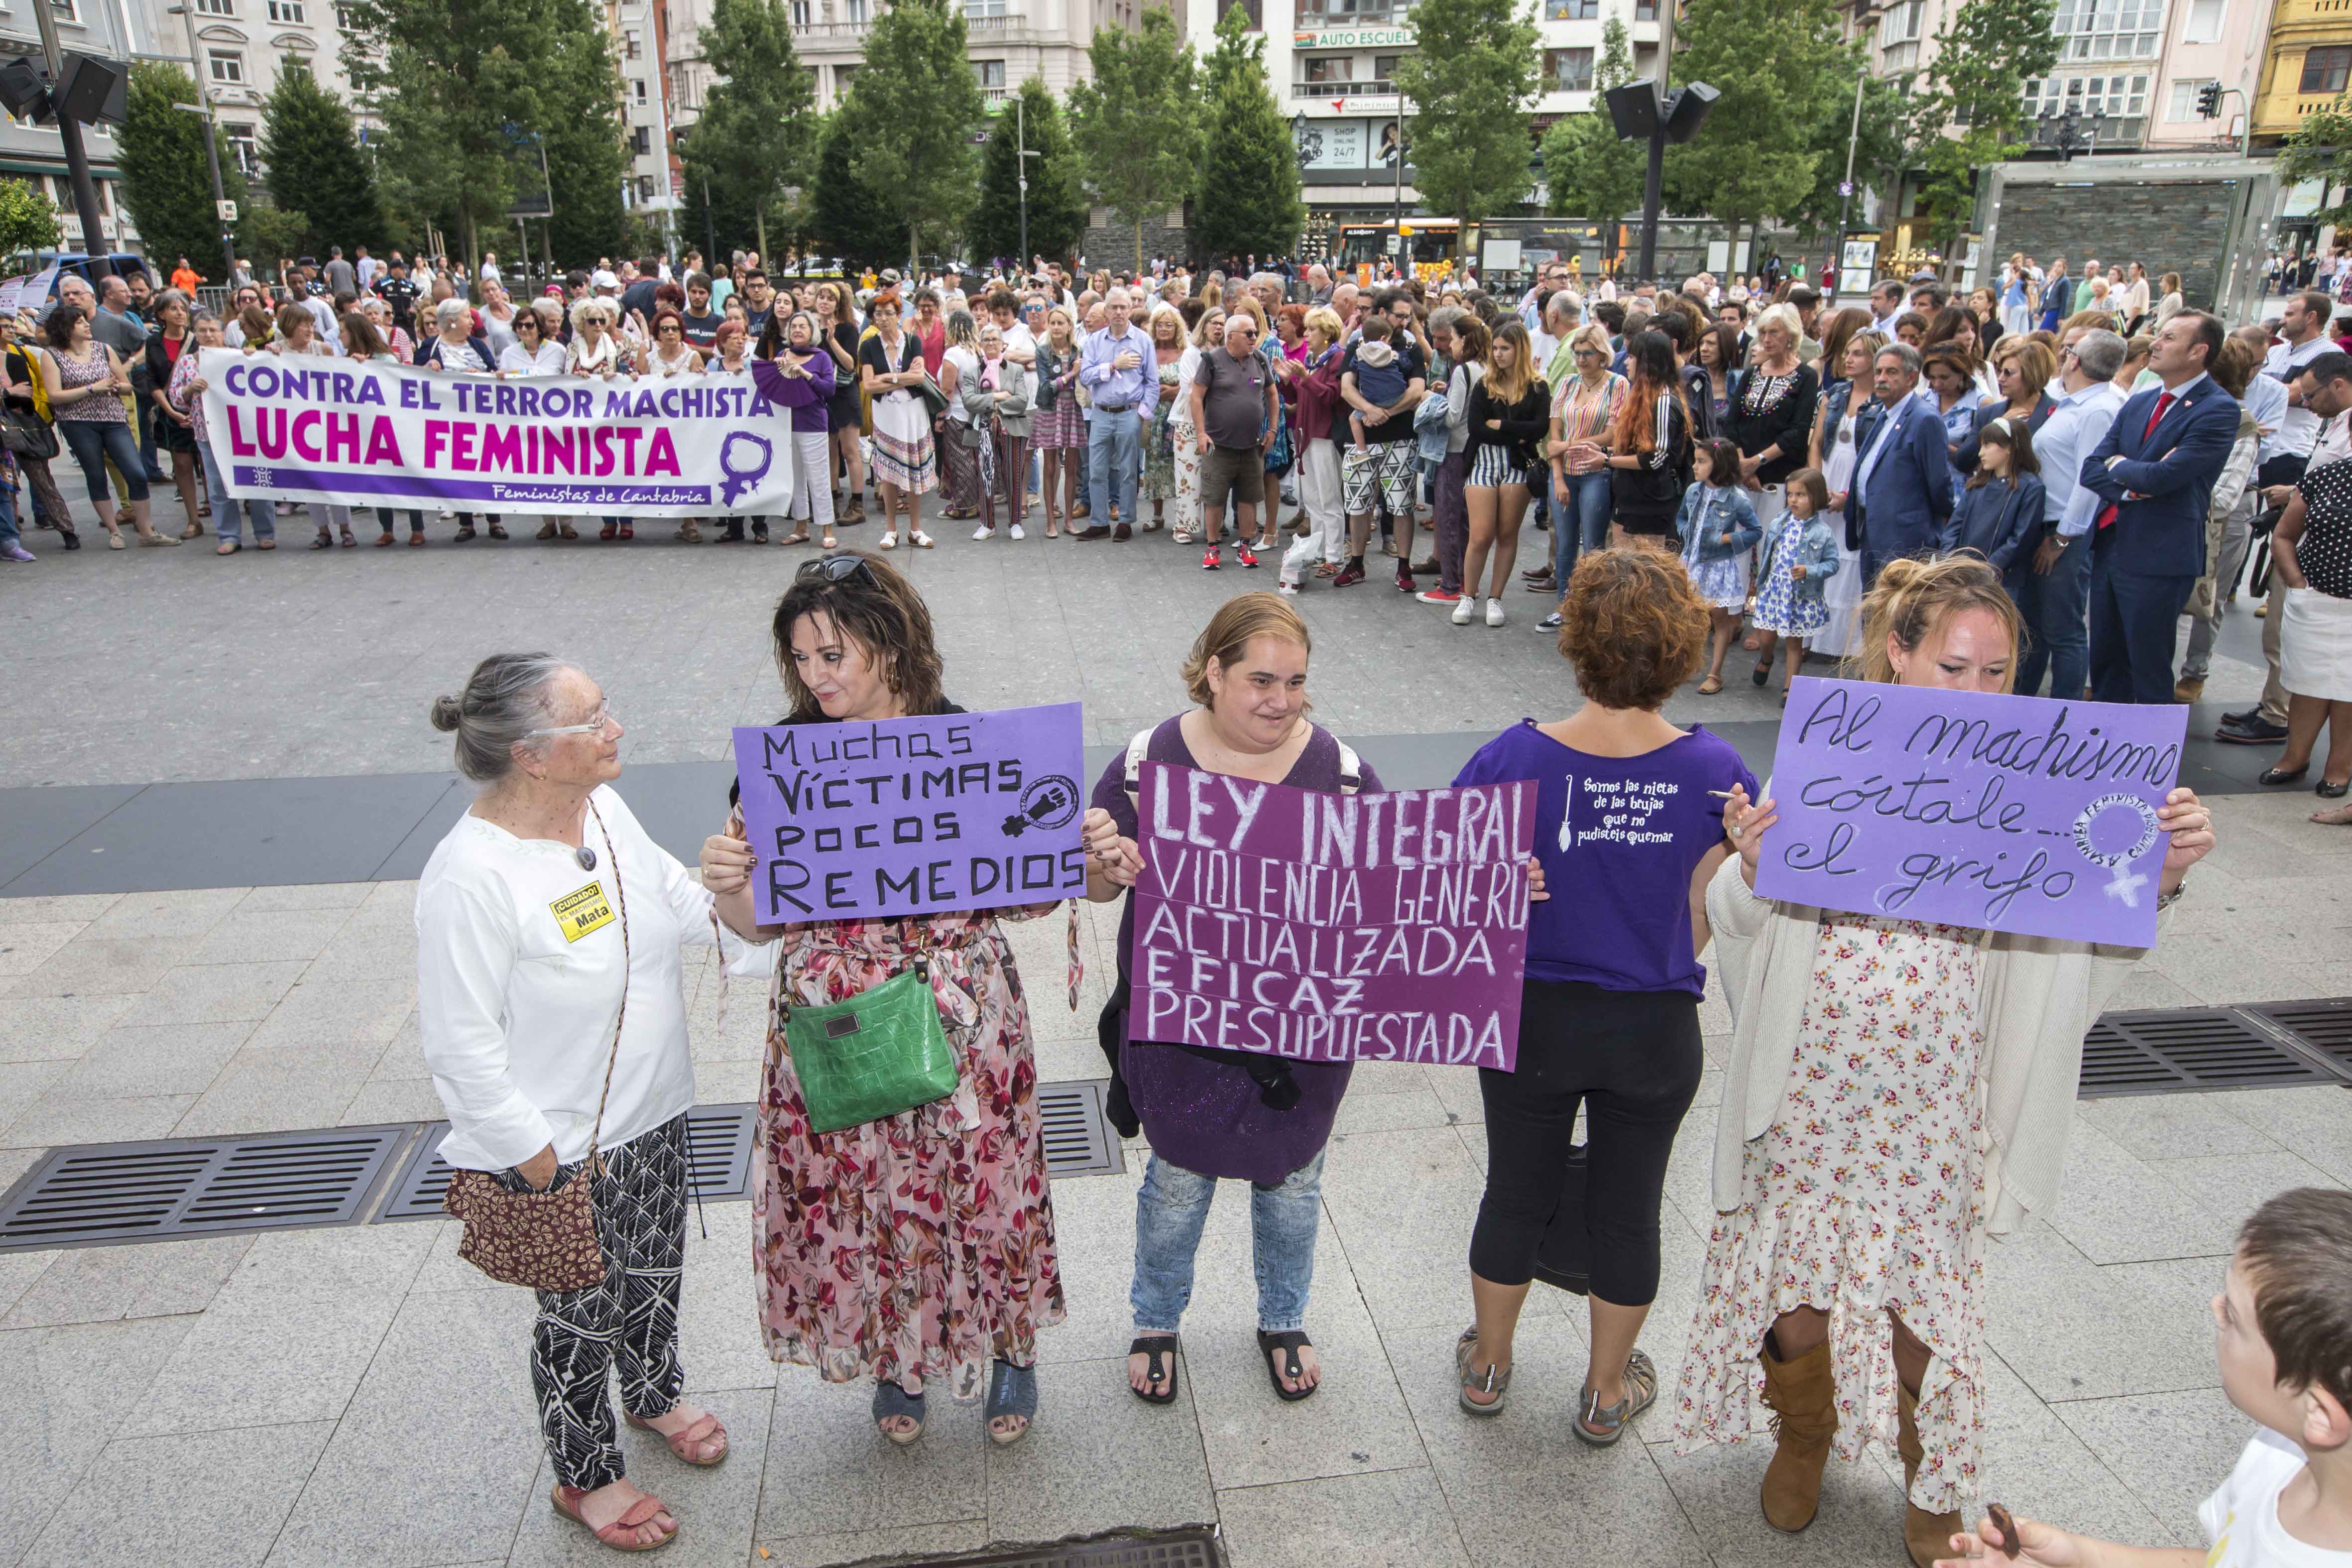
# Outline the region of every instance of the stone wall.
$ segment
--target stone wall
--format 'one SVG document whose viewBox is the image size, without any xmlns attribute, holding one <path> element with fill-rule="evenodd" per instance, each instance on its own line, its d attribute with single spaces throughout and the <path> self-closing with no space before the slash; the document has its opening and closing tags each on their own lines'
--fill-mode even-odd
<svg viewBox="0 0 2352 1568">
<path fill-rule="evenodd" d="M 1090 268 L 1137 270 L 1134 228 L 1098 206 L 1079 247 Z M 1179 211 L 1165 216 L 1176 222 L 1146 220 L 1141 230 L 1145 262 L 1154 256 L 1180 258 L 1189 256 L 1189 237 Z"/>
<path fill-rule="evenodd" d="M 2132 259 L 2144 262 L 2152 281 L 2168 270 L 2181 274 L 2185 299 L 2191 307 L 2211 309 L 2219 285 L 2235 194 L 2234 183 L 2221 180 L 2185 180 L 2174 182 L 2106 182 L 2089 186 L 2007 183 L 2002 191 L 1994 246 L 2000 253 L 1981 268 L 1989 277 L 2010 254 L 2021 251 L 2046 266 L 2053 257 L 2064 256 L 2071 275 L 2080 279 L 2085 259 L 2099 259 L 2109 275 L 2122 275 Z"/>
</svg>

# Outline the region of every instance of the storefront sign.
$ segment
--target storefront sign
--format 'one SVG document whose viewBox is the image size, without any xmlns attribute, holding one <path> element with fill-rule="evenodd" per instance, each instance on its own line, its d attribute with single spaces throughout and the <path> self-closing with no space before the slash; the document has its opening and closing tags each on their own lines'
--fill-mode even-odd
<svg viewBox="0 0 2352 1568">
<path fill-rule="evenodd" d="M 1296 133 L 1300 170 L 1323 170 L 1360 171 L 1368 168 L 1369 122 L 1360 119 L 1343 120 L 1302 120 Z"/>
<path fill-rule="evenodd" d="M 1378 27 L 1294 33 L 1294 49 L 1335 49 L 1413 47 L 1417 41 L 1414 30 L 1408 27 Z"/>
</svg>

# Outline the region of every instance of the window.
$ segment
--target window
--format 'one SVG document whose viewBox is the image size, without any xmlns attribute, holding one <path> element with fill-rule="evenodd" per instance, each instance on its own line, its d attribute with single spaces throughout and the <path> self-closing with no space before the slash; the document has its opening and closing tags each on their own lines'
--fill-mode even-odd
<svg viewBox="0 0 2352 1568">
<path fill-rule="evenodd" d="M 864 25 L 867 19 L 867 8 L 866 0 L 841 0 L 840 10 L 842 21 L 853 25 Z"/>
<path fill-rule="evenodd" d="M 341 4 L 335 4 L 334 8 L 337 27 L 342 32 L 349 33 L 357 31 L 359 19 L 352 6 Z"/>
<path fill-rule="evenodd" d="M 1635 21 L 1656 21 L 1658 17 L 1656 0 L 1636 0 L 1634 10 L 1634 17 Z"/>
<path fill-rule="evenodd" d="M 242 85 L 246 80 L 243 57 L 239 51 L 216 49 L 209 51 L 208 58 L 209 77 L 213 83 L 225 85 Z"/>
<path fill-rule="evenodd" d="M 640 175 L 637 180 L 638 197 L 641 201 L 649 202 L 654 199 L 656 184 L 654 177 L 650 175 Z"/>
<path fill-rule="evenodd" d="M 1391 82 L 1395 79 L 1399 64 L 1405 56 L 1391 54 L 1376 56 L 1374 62 L 1374 78 L 1380 80 Z"/>
<path fill-rule="evenodd" d="M 630 30 L 625 33 L 625 59 L 635 60 L 642 58 L 642 47 L 641 37 L 635 30 Z M 273 6 L 280 0 L 271 0 Z"/>
<path fill-rule="evenodd" d="M 1653 79 L 1656 77 L 1657 44 L 1636 44 L 1633 52 L 1633 79 Z"/>
<path fill-rule="evenodd" d="M 983 90 L 1001 92 L 1004 89 L 1006 61 L 1000 59 L 971 60 L 971 64 L 977 83 Z"/>
<path fill-rule="evenodd" d="M 834 67 L 835 91 L 836 99 L 845 98 L 849 93 L 852 81 L 857 68 L 849 64 Z"/>
<path fill-rule="evenodd" d="M 641 107 L 648 102 L 647 82 L 642 77 L 632 79 L 634 101 Z"/>
<path fill-rule="evenodd" d="M 2059 0 L 2053 29 L 2062 41 L 2063 60 L 2105 60 L 2153 57 L 2158 51 L 2163 18 L 2163 0 Z"/>
<path fill-rule="evenodd" d="M 51 0 L 51 7 L 55 16 L 65 22 L 78 24 L 79 20 L 76 0 Z"/>
<path fill-rule="evenodd" d="M 2145 74 L 2030 80 L 2025 85 L 2025 107 L 2029 118 L 2062 117 L 2072 111 L 2085 120 L 2100 114 L 2112 118 L 2136 118 L 2146 114 L 2149 78 Z"/>
<path fill-rule="evenodd" d="M 1301 79 L 1308 83 L 1337 83 L 1351 81 L 1354 78 L 1354 57 L 1350 55 L 1335 56 L 1310 56 L 1302 58 L 1303 74 Z"/>
<path fill-rule="evenodd" d="M 255 124 L 249 123 L 224 122 L 223 128 L 231 152 L 240 170 L 250 176 L 257 168 L 257 142 Z"/>
<path fill-rule="evenodd" d="M 963 0 L 963 11 L 968 19 L 1001 21 L 1005 14 L 1005 0 Z"/>
<path fill-rule="evenodd" d="M 1544 0 L 1544 16 L 1546 20 L 1553 21 L 1597 19 L 1599 14 L 1599 0 Z"/>
<path fill-rule="evenodd" d="M 814 20 L 813 0 L 792 0 L 791 12 L 791 25 L 796 30 L 807 29 Z"/>
<path fill-rule="evenodd" d="M 2166 116 L 2168 121 L 2189 121 L 2200 119 L 2197 105 L 2200 91 L 2210 83 L 2210 79 L 2176 79 L 2171 84 Z"/>
<path fill-rule="evenodd" d="M 1592 86 L 1595 51 L 1590 47 L 1549 49 L 1545 51 L 1544 72 L 1546 89 L 1556 91 L 1590 91 Z"/>
<path fill-rule="evenodd" d="M 633 128 L 631 138 L 632 153 L 637 156 L 648 156 L 651 153 L 651 127 L 640 125 Z"/>
<path fill-rule="evenodd" d="M 2352 76 L 2352 47 L 2336 46 L 2313 48 L 2305 52 L 2298 89 L 2298 92 L 2337 94 L 2346 90 L 2348 76 Z"/>
<path fill-rule="evenodd" d="M 223 17 L 233 17 L 235 14 L 233 0 L 195 0 L 195 10 L 198 15 Z"/>
<path fill-rule="evenodd" d="M 304 0 L 267 0 L 267 12 L 269 22 L 299 26 L 306 24 Z"/>
<path fill-rule="evenodd" d="M 2213 43 L 2221 40 L 2226 0 L 2191 0 L 2188 20 L 2183 33 L 2183 41 L 2189 43 Z"/>
</svg>

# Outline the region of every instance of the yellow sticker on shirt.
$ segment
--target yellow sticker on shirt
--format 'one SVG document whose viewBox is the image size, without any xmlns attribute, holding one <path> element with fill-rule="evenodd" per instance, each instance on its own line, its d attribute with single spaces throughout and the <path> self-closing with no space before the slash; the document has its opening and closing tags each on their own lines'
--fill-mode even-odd
<svg viewBox="0 0 2352 1568">
<path fill-rule="evenodd" d="M 584 887 L 552 902 L 550 907 L 569 943 L 573 942 L 612 922 L 614 916 L 613 908 L 599 881 L 593 881 Z"/>
</svg>

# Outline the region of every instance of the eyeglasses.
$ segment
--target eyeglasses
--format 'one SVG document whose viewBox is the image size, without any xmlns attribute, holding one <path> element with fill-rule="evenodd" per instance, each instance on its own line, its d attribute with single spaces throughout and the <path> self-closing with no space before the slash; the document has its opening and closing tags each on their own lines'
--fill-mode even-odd
<svg viewBox="0 0 2352 1568">
<path fill-rule="evenodd" d="M 601 702 L 598 710 L 590 721 L 579 724 L 535 729 L 526 731 L 527 736 L 532 738 L 579 733 L 587 734 L 602 734 L 609 728 L 615 727 L 617 722 L 611 711 L 608 702 Z"/>
<path fill-rule="evenodd" d="M 853 553 L 814 559 L 803 563 L 795 574 L 796 581 L 820 581 L 830 584 L 839 584 L 863 572 L 872 581 L 870 563 L 863 557 Z"/>
</svg>

